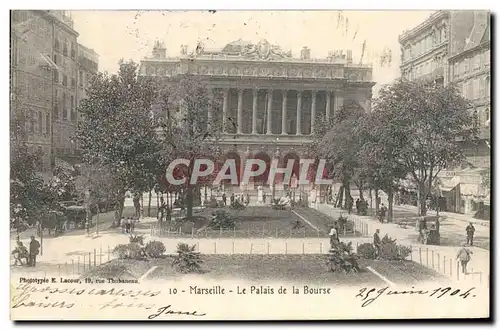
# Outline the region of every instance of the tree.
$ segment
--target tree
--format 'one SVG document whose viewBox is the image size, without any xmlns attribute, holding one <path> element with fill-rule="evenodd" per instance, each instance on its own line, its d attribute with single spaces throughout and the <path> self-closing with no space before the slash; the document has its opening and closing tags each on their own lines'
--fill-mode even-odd
<svg viewBox="0 0 500 330">
<path fill-rule="evenodd" d="M 96 164 L 105 165 L 110 172 L 112 177 L 117 181 L 114 186 L 117 191 L 117 211 L 115 215 L 116 224 L 119 225 L 123 210 L 123 205 L 126 191 L 145 191 L 150 183 L 150 169 L 151 161 L 158 151 L 157 137 L 151 115 L 151 107 L 157 95 L 156 84 L 154 80 L 145 78 L 138 79 L 137 63 L 120 61 L 120 68 L 118 74 L 112 75 L 105 73 L 99 73 L 91 80 L 90 85 L 87 89 L 87 99 L 83 99 L 78 109 L 82 115 L 83 119 L 79 124 L 77 130 L 77 138 L 81 148 L 84 161 L 87 165 Z"/>
<path fill-rule="evenodd" d="M 328 121 L 324 118 L 319 120 L 315 123 L 315 129 L 312 142 L 309 147 L 311 153 L 317 158 L 326 159 L 329 176 L 333 177 L 341 181 L 342 185 L 341 189 L 337 198 L 336 204 L 341 207 L 344 194 L 346 203 L 350 198 L 350 183 L 355 175 L 355 170 L 358 166 L 357 153 L 360 147 L 360 141 L 356 133 L 356 127 L 357 123 L 364 114 L 363 110 L 356 104 L 347 101 L 344 106 Z"/>
<path fill-rule="evenodd" d="M 387 116 L 389 112 L 381 111 L 375 111 L 361 118 L 356 128 L 356 131 L 361 140 L 361 146 L 357 154 L 359 163 L 357 170 L 357 175 L 363 179 L 368 184 L 370 188 L 375 190 L 377 199 L 376 204 L 376 210 L 378 213 L 378 191 L 381 190 L 386 192 L 388 196 L 388 221 L 391 222 L 393 214 L 393 192 L 397 187 L 400 179 L 404 179 L 407 173 L 406 168 L 396 161 L 400 150 L 397 136 L 392 135 L 392 130 L 387 124 L 388 120 Z"/>
<path fill-rule="evenodd" d="M 382 87 L 377 98 L 374 103 L 376 111 L 381 113 L 384 122 L 379 124 L 377 133 L 394 148 L 390 154 L 396 167 L 402 166 L 417 184 L 419 195 L 419 214 L 426 215 L 426 200 L 432 188 L 433 182 L 441 170 L 449 165 L 460 163 L 465 157 L 457 141 L 472 142 L 477 134 L 477 129 L 473 124 L 473 115 L 468 109 L 470 105 L 468 101 L 461 97 L 458 91 L 452 84 L 444 87 L 431 82 L 421 81 L 410 82 L 405 80 L 398 80 L 393 84 Z"/>
<path fill-rule="evenodd" d="M 194 163 L 196 159 L 205 158 L 217 159 L 219 153 L 218 142 L 220 140 L 221 122 L 216 110 L 220 108 L 220 97 L 215 92 L 208 89 L 202 79 L 194 76 L 184 75 L 167 82 L 161 86 L 159 95 L 160 106 L 163 111 L 163 118 L 160 122 L 161 129 L 162 149 L 161 155 L 165 168 L 173 159 L 182 158 L 189 160 L 190 166 L 177 166 L 175 173 L 177 178 L 186 178 L 185 183 L 181 188 L 185 195 L 186 217 L 192 217 L 194 191 L 204 182 L 191 183 Z M 213 117 L 209 120 L 208 115 L 209 110 L 213 112 Z M 211 91 L 215 95 L 210 95 Z"/>
</svg>

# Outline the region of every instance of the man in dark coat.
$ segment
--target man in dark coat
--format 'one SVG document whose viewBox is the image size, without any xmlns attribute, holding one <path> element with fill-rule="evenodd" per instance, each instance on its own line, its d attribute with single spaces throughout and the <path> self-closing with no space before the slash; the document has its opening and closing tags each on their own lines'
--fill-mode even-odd
<svg viewBox="0 0 500 330">
<path fill-rule="evenodd" d="M 377 256 L 381 255 L 380 254 L 380 250 L 381 240 L 379 235 L 380 233 L 380 229 L 376 229 L 376 232 L 374 233 L 373 240 L 373 244 L 377 252 Z"/>
<path fill-rule="evenodd" d="M 475 229 L 471 221 L 468 226 L 466 227 L 467 241 L 467 245 L 468 243 L 471 247 L 473 244 L 473 239 L 475 231 Z"/>
<path fill-rule="evenodd" d="M 36 256 L 39 254 L 40 244 L 35 238 L 35 236 L 31 236 L 31 240 L 29 246 L 29 266 L 34 267 L 36 266 Z"/>
</svg>

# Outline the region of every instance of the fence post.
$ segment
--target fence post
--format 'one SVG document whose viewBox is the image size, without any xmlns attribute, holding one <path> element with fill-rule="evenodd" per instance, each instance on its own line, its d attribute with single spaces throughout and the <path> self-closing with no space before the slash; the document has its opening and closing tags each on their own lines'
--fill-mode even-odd
<svg viewBox="0 0 500 330">
<path fill-rule="evenodd" d="M 421 247 L 419 247 L 419 256 L 420 264 L 424 264 L 422 262 L 422 254 Z"/>
<path fill-rule="evenodd" d="M 222 227 L 221 225 L 219 232 L 219 236 L 222 237 Z"/>
<path fill-rule="evenodd" d="M 268 241 L 267 246 L 267 253 L 269 256 L 270 252 L 270 244 Z"/>
<path fill-rule="evenodd" d="M 192 228 L 192 232 L 191 235 L 193 239 L 194 237 L 194 224 Z"/>
<path fill-rule="evenodd" d="M 262 233 L 262 238 L 264 238 L 265 234 L 265 224 L 263 224 Z"/>
<path fill-rule="evenodd" d="M 77 273 L 79 276 L 80 272 L 80 256 L 78 256 L 77 259 Z"/>
<path fill-rule="evenodd" d="M 76 274 L 75 273 L 74 264 L 74 259 L 72 259 L 72 275 Z"/>
<path fill-rule="evenodd" d="M 88 255 L 89 269 L 90 270 L 92 266 L 91 265 L 91 252 L 89 252 Z"/>
<path fill-rule="evenodd" d="M 83 270 L 85 273 L 86 265 L 86 256 L 84 253 L 83 260 Z"/>
<path fill-rule="evenodd" d="M 214 244 L 214 254 L 217 254 L 216 243 L 215 241 Z"/>
<path fill-rule="evenodd" d="M 235 238 L 236 234 L 235 225 L 233 228 L 233 238 Z"/>
<path fill-rule="evenodd" d="M 459 276 L 460 271 L 459 267 L 459 263 L 457 261 L 456 265 L 457 275 L 457 280 L 459 280 L 460 274 Z"/>
<path fill-rule="evenodd" d="M 432 267 L 434 270 L 434 250 L 431 250 L 431 257 Z"/>
<path fill-rule="evenodd" d="M 94 267 L 96 267 L 96 249 L 94 249 Z"/>
<path fill-rule="evenodd" d="M 429 265 L 428 260 L 429 262 L 428 257 L 428 248 L 426 248 L 426 265 L 428 266 Z"/>
<path fill-rule="evenodd" d="M 437 253 L 438 263 L 438 271 L 440 271 L 440 255 L 441 254 Z"/>
<path fill-rule="evenodd" d="M 320 241 L 320 254 L 322 254 L 322 244 Z"/>
<path fill-rule="evenodd" d="M 452 263 L 452 259 L 451 257 L 449 261 L 450 267 L 450 277 L 454 276 L 453 275 L 453 268 Z"/>
<path fill-rule="evenodd" d="M 287 242 L 285 242 L 285 254 L 287 254 Z"/>
<path fill-rule="evenodd" d="M 101 244 L 100 248 L 99 252 L 100 250 L 99 257 L 99 265 L 102 264 L 102 246 Z"/>
<path fill-rule="evenodd" d="M 302 254 L 305 254 L 305 245 L 306 244 L 302 243 Z"/>
<path fill-rule="evenodd" d="M 233 240 L 232 245 L 232 254 L 236 253 L 235 252 L 235 243 Z"/>
<path fill-rule="evenodd" d="M 250 254 L 252 254 L 253 247 L 253 243 L 250 243 Z"/>
<path fill-rule="evenodd" d="M 66 260 L 65 265 L 65 275 L 69 274 L 68 273 L 68 266 L 67 268 L 68 265 Z"/>
</svg>

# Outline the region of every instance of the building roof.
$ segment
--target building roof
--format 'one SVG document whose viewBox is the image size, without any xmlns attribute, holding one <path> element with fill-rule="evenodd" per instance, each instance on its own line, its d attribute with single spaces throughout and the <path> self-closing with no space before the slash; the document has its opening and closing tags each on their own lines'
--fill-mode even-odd
<svg viewBox="0 0 500 330">
<path fill-rule="evenodd" d="M 487 31 L 489 31 L 489 13 L 485 11 L 475 11 L 474 14 L 474 24 L 472 29 L 466 41 L 465 47 L 464 47 L 463 51 L 466 51 L 475 47 L 479 45 L 488 34 Z"/>
</svg>

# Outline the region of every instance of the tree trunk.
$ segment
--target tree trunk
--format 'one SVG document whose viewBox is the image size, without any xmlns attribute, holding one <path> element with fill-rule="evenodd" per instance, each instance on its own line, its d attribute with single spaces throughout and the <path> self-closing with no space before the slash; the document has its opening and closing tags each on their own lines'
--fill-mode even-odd
<svg viewBox="0 0 500 330">
<path fill-rule="evenodd" d="M 123 213 L 125 197 L 125 192 L 121 193 L 120 194 L 120 195 L 116 204 L 115 221 L 118 227 L 121 225 L 121 221 Z"/>
<path fill-rule="evenodd" d="M 363 201 L 364 201 L 363 190 L 362 186 L 360 186 L 358 187 L 359 191 L 360 200 Z"/>
<path fill-rule="evenodd" d="M 341 186 L 336 199 L 335 207 L 341 207 L 342 205 L 343 195 L 344 191 L 344 187 L 343 185 Z"/>
<path fill-rule="evenodd" d="M 152 192 L 153 191 L 149 190 L 148 203 L 148 207 L 147 216 L 150 217 L 151 215 L 150 216 L 151 210 L 151 206 Z"/>
<path fill-rule="evenodd" d="M 370 206 L 370 210 L 373 209 L 373 201 L 372 194 L 372 190 L 370 187 L 369 192 Z"/>
<path fill-rule="evenodd" d="M 378 189 L 375 189 L 375 213 L 378 217 L 379 209 L 379 196 Z"/>
<path fill-rule="evenodd" d="M 188 184 L 187 186 L 186 193 L 186 217 L 192 217 L 193 213 L 193 191 L 191 185 Z"/>
<path fill-rule="evenodd" d="M 350 186 L 349 182 L 347 182 L 343 184 L 345 192 L 344 197 L 345 195 L 344 202 L 344 208 L 347 209 L 348 207 L 348 205 L 347 205 L 351 198 L 350 190 Z"/>
<path fill-rule="evenodd" d="M 418 185 L 419 198 L 418 199 L 420 204 L 419 207 L 420 212 L 419 213 L 420 216 L 425 216 L 426 214 L 426 202 L 427 196 L 426 191 L 425 182 L 419 182 Z"/>
<path fill-rule="evenodd" d="M 159 195 L 160 194 L 156 193 L 157 209 L 157 219 L 159 218 L 160 206 L 159 199 Z"/>
<path fill-rule="evenodd" d="M 388 223 L 393 222 L 393 189 L 394 188 L 390 187 L 387 192 L 388 196 Z"/>
</svg>

